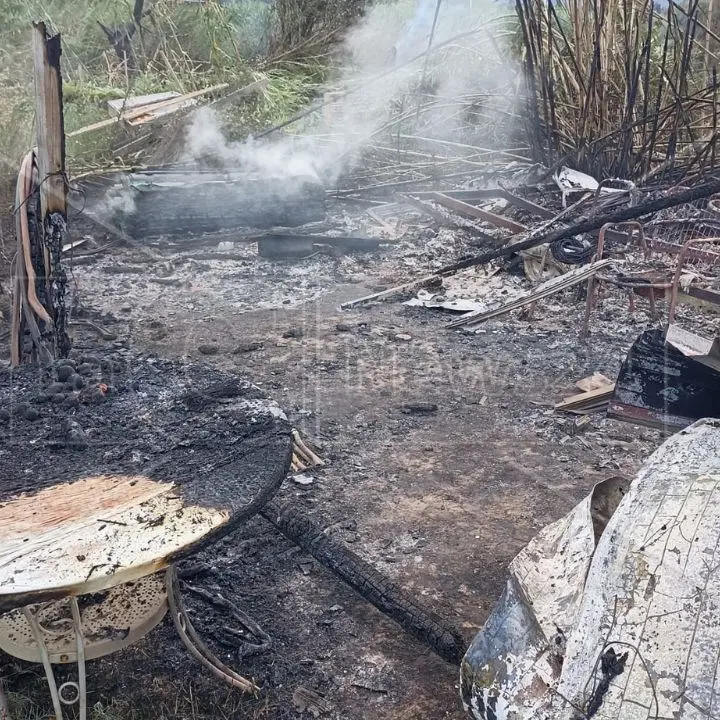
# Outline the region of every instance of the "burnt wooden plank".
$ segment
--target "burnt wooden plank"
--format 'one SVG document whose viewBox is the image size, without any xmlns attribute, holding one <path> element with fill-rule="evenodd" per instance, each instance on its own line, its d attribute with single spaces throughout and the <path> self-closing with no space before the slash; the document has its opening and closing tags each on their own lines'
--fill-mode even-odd
<svg viewBox="0 0 720 720">
<path fill-rule="evenodd" d="M 325 218 L 325 190 L 316 180 L 305 177 L 267 177 L 251 173 L 231 172 L 204 172 L 178 169 L 170 171 L 153 171 L 133 173 L 123 176 L 108 194 L 109 200 L 118 199 L 117 206 L 122 209 L 108 220 L 116 223 L 132 237 L 140 239 L 150 236 L 166 235 L 180 237 L 240 228 L 296 227 Z"/>
<path fill-rule="evenodd" d="M 448 196 L 442 193 L 433 193 L 432 199 L 445 207 L 455 211 L 462 215 L 487 222 L 495 226 L 509 229 L 514 233 L 521 233 L 527 231 L 526 227 L 512 220 L 484 210 L 463 201 Z"/>
</svg>

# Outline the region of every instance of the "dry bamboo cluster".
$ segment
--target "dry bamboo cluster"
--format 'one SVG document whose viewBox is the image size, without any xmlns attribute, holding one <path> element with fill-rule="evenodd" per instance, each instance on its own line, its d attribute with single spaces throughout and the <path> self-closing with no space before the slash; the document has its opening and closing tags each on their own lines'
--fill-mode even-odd
<svg viewBox="0 0 720 720">
<path fill-rule="evenodd" d="M 717 141 L 717 61 L 720 39 L 714 30 L 713 0 L 685 0 L 681 4 L 670 0 L 665 10 L 651 0 L 516 0 L 522 36 L 527 95 L 527 114 L 531 141 L 537 161 L 551 163 L 561 160 L 600 177 L 647 178 L 669 168 L 702 170 L 715 165 Z"/>
</svg>

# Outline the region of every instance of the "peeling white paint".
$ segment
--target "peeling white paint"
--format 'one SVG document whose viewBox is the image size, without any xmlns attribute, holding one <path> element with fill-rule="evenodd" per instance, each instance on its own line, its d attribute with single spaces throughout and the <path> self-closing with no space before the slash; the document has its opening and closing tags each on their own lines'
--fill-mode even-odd
<svg viewBox="0 0 720 720">
<path fill-rule="evenodd" d="M 615 511 L 595 548 L 589 496 L 567 516 L 546 528 L 512 561 L 506 593 L 465 656 L 461 677 L 464 704 L 477 720 L 573 720 L 588 704 L 601 679 L 600 658 L 611 647 L 617 655 L 628 653 L 623 672 L 612 678 L 593 717 L 598 720 L 690 720 L 720 717 L 720 680 L 716 671 L 720 660 L 720 421 L 704 420 L 668 439 L 650 458 Z M 496 709 L 488 710 L 488 703 L 495 696 Z"/>
</svg>

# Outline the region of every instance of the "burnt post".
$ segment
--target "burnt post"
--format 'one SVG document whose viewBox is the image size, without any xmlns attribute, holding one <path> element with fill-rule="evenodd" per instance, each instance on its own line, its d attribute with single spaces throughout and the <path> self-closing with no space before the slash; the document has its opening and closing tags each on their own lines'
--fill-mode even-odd
<svg viewBox="0 0 720 720">
<path fill-rule="evenodd" d="M 66 331 L 65 296 L 66 276 L 59 262 L 67 231 L 67 189 L 65 169 L 65 138 L 63 117 L 60 34 L 49 34 L 44 22 L 33 23 L 32 44 L 35 84 L 35 118 L 37 133 L 37 149 L 28 153 L 23 163 L 18 184 L 16 215 L 18 219 L 18 254 L 22 259 L 17 265 L 15 315 L 19 321 L 13 348 L 13 363 L 17 364 L 29 358 L 45 362 L 53 358 L 67 356 L 70 344 Z"/>
<path fill-rule="evenodd" d="M 65 141 L 62 96 L 62 81 L 60 63 L 61 43 L 59 34 L 52 35 L 48 34 L 45 24 L 41 22 L 33 24 L 33 48 L 35 83 L 35 100 L 37 139 L 37 158 L 40 186 L 41 209 L 44 220 L 48 214 L 57 212 L 66 217 L 65 164 Z"/>
</svg>

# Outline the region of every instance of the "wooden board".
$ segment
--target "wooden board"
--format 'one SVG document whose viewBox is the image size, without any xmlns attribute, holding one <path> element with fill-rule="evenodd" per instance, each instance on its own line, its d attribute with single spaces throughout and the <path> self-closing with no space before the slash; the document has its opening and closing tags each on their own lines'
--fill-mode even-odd
<svg viewBox="0 0 720 720">
<path fill-rule="evenodd" d="M 593 375 L 582 379 L 575 383 L 576 387 L 582 391 L 587 392 L 612 385 L 614 382 L 601 373 L 594 373 Z"/>
<path fill-rule="evenodd" d="M 87 478 L 16 498 L 0 506 L 0 607 L 5 603 L 7 591 L 14 598 L 25 600 L 43 591 L 65 595 L 97 591 L 153 573 L 167 566 L 168 554 L 182 551 L 229 521 L 230 513 L 226 510 L 185 505 L 173 484 L 154 481 L 142 476 L 99 476 Z"/>
<path fill-rule="evenodd" d="M 442 193 L 433 193 L 432 198 L 434 201 L 464 216 L 484 221 L 498 227 L 506 228 L 517 234 L 525 232 L 528 228 L 508 218 L 483 210 L 468 203 L 456 199 Z"/>
<path fill-rule="evenodd" d="M 612 383 L 609 385 L 604 386 L 568 397 L 555 405 L 555 410 L 569 412 L 577 412 L 600 407 L 606 405 L 612 397 L 616 385 Z"/>
<path fill-rule="evenodd" d="M 80 390 L 65 390 L 65 401 L 56 400 L 61 383 L 57 372 L 41 377 L 35 367 L 12 372 L 0 371 L 0 407 L 9 415 L 0 456 L 0 612 L 35 602 L 98 591 L 151 573 L 218 540 L 261 509 L 278 488 L 289 469 L 292 451 L 291 429 L 279 408 L 249 383 L 202 366 L 131 358 L 102 357 L 74 363 L 86 386 Z M 92 372 L 93 359 L 98 363 L 97 373 Z M 102 395 L 101 387 L 110 387 L 107 396 Z"/>
<path fill-rule="evenodd" d="M 109 113 L 111 116 L 116 118 L 124 112 L 141 108 L 145 108 L 154 104 L 180 97 L 180 93 L 173 91 L 164 92 L 124 98 L 112 99 L 107 102 Z"/>
</svg>

